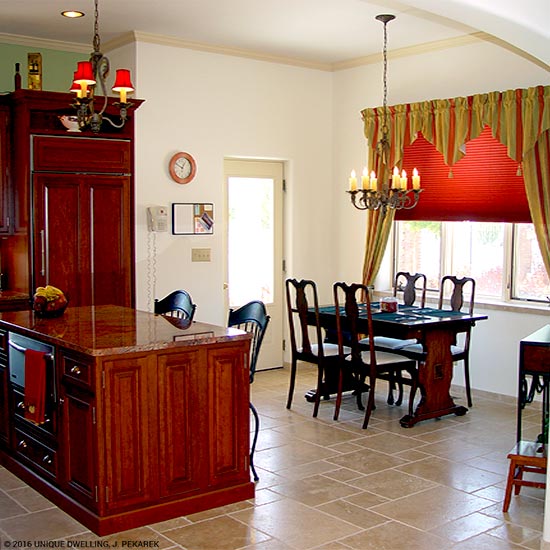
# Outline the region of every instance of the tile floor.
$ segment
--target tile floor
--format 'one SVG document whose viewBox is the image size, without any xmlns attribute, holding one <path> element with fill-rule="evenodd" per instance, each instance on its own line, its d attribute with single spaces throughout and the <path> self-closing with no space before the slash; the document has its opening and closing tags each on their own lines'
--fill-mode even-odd
<svg viewBox="0 0 550 550">
<path fill-rule="evenodd" d="M 314 385 L 313 369 L 305 365 L 299 370 L 293 410 L 285 409 L 288 370 L 259 372 L 252 387 L 252 398 L 261 416 L 262 425 L 255 462 L 260 476 L 254 500 L 151 525 L 100 539 L 7 471 L 0 467 L 0 547 L 11 548 L 11 541 L 61 541 L 59 547 L 115 547 L 124 548 L 132 540 L 162 549 L 216 550 L 254 549 L 258 550 L 351 549 L 463 550 L 540 549 L 543 521 L 544 489 L 523 488 L 519 496 L 513 496 L 509 514 L 501 511 L 507 464 L 506 454 L 514 444 L 516 412 L 514 399 L 474 391 L 474 406 L 465 417 L 450 416 L 421 423 L 410 429 L 400 428 L 398 420 L 406 408 L 385 405 L 386 383 L 380 382 L 376 407 L 368 430 L 361 430 L 362 414 L 356 411 L 354 397 L 346 397 L 338 423 L 332 420 L 333 402 L 323 401 L 318 419 L 311 418 L 312 405 L 304 401 L 303 394 Z M 536 436 L 540 416 L 536 406 L 530 405 L 524 415 L 524 434 Z M 463 388 L 452 388 L 457 402 L 464 403 Z"/>
</svg>

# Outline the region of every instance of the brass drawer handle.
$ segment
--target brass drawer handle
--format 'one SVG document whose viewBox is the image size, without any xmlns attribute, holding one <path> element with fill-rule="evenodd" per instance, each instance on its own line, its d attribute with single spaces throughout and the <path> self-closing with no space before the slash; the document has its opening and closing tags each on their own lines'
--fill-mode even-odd
<svg viewBox="0 0 550 550">
<path fill-rule="evenodd" d="M 49 454 L 45 454 L 42 460 L 43 463 L 49 465 L 50 465 L 54 462 Z"/>
<path fill-rule="evenodd" d="M 16 407 L 16 408 L 21 411 L 25 411 L 26 408 L 25 405 L 24 401 L 19 401 Z"/>
<path fill-rule="evenodd" d="M 75 365 L 70 369 L 70 373 L 76 376 L 80 376 L 82 372 L 79 366 Z"/>
<path fill-rule="evenodd" d="M 28 447 L 27 442 L 23 439 L 24 440 L 20 440 L 18 444 L 18 448 L 22 449 L 26 449 Z"/>
</svg>

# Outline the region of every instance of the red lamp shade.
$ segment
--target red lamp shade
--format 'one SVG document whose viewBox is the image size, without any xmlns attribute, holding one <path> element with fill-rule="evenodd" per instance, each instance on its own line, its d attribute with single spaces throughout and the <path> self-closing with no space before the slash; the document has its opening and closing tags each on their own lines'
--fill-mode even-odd
<svg viewBox="0 0 550 550">
<path fill-rule="evenodd" d="M 81 87 L 76 81 L 77 75 L 77 71 L 75 71 L 74 74 L 72 83 L 70 87 L 70 92 L 77 93 L 81 91 Z"/>
<path fill-rule="evenodd" d="M 118 92 L 124 91 L 129 92 L 134 92 L 134 87 L 131 80 L 130 70 L 126 69 L 118 69 L 116 72 L 116 76 L 115 83 L 112 89 L 113 91 Z"/>
<path fill-rule="evenodd" d="M 90 61 L 82 61 L 77 63 L 77 69 L 74 80 L 76 84 L 81 84 L 92 85 L 96 84 L 92 69 L 92 65 Z"/>
</svg>

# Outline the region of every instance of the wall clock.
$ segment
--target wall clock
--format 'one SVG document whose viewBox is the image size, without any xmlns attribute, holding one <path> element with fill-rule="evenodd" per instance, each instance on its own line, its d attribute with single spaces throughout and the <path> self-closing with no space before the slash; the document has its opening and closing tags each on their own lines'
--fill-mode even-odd
<svg viewBox="0 0 550 550">
<path fill-rule="evenodd" d="M 193 179 L 196 173 L 196 164 L 194 159 L 188 152 L 178 152 L 173 155 L 169 163 L 169 172 L 172 179 L 179 184 L 187 184 Z"/>
</svg>

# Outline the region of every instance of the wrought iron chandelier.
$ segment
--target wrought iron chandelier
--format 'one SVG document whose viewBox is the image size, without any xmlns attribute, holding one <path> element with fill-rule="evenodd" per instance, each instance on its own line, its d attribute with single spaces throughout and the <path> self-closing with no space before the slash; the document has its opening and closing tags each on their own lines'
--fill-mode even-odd
<svg viewBox="0 0 550 550">
<path fill-rule="evenodd" d="M 396 210 L 414 208 L 418 202 L 421 191 L 420 186 L 420 177 L 415 167 L 412 177 L 412 187 L 409 187 L 408 177 L 404 169 L 400 174 L 398 168 L 394 168 L 392 176 L 385 182 L 379 183 L 375 172 L 371 171 L 370 176 L 365 166 L 361 178 L 361 188 L 358 188 L 357 174 L 352 170 L 349 181 L 349 193 L 353 206 L 361 210 L 380 210 L 384 216 L 388 208 Z M 387 112 L 387 24 L 396 17 L 390 14 L 376 15 L 376 19 L 384 24 L 383 61 L 383 113 L 382 136 L 376 146 L 378 154 L 383 162 L 386 167 L 390 157 L 390 145 L 388 137 Z"/>
<path fill-rule="evenodd" d="M 98 133 L 104 120 L 108 121 L 114 128 L 122 128 L 127 120 L 127 113 L 132 104 L 127 101 L 127 94 L 134 91 L 129 69 L 117 69 L 115 83 L 111 90 L 120 94 L 120 102 L 113 103 L 119 110 L 120 122 L 116 123 L 104 114 L 108 104 L 106 80 L 109 73 L 110 65 L 108 58 L 101 53 L 100 48 L 98 0 L 94 0 L 94 27 L 93 46 L 94 50 L 91 54 L 89 61 L 78 62 L 70 91 L 76 93 L 76 100 L 73 106 L 76 110 L 79 130 L 90 128 L 94 133 Z M 94 100 L 99 99 L 95 94 L 98 83 L 103 95 L 103 104 L 99 110 L 94 104 Z"/>
</svg>

